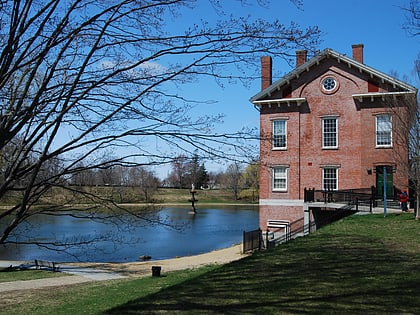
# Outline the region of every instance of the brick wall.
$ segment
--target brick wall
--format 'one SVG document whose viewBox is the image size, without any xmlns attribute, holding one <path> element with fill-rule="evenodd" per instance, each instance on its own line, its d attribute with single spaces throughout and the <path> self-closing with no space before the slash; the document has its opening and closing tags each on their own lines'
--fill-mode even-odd
<svg viewBox="0 0 420 315">
<path fill-rule="evenodd" d="M 261 161 L 260 184 L 260 200 L 302 200 L 304 187 L 322 189 L 322 165 L 338 165 L 339 189 L 367 188 L 376 184 L 376 175 L 372 171 L 376 165 L 395 165 L 394 184 L 402 189 L 407 187 L 407 180 L 401 164 L 406 163 L 407 156 L 404 145 L 395 141 L 393 149 L 379 149 L 375 147 L 376 139 L 375 115 L 386 111 L 387 106 L 381 98 L 365 99 L 361 102 L 354 99 L 353 94 L 368 93 L 369 76 L 351 68 L 345 64 L 329 59 L 310 71 L 302 74 L 299 78 L 291 81 L 291 89 L 293 98 L 306 98 L 308 103 L 299 105 L 295 104 L 265 105 L 261 108 L 260 123 L 261 134 L 260 153 Z M 338 118 L 338 149 L 322 149 L 322 118 L 326 116 L 333 116 Z M 303 215 L 302 207 L 279 206 L 275 207 L 263 207 L 261 211 L 261 229 L 268 218 L 283 216 L 282 219 L 295 219 Z M 279 118 L 287 120 L 287 150 L 272 150 L 271 138 L 272 121 Z M 272 192 L 271 167 L 277 165 L 288 166 L 288 190 L 284 192 Z M 321 82 L 327 76 L 333 76 L 339 84 L 338 89 L 332 93 L 327 93 L 321 89 Z M 280 90 L 270 96 L 274 99 L 283 95 Z"/>
</svg>

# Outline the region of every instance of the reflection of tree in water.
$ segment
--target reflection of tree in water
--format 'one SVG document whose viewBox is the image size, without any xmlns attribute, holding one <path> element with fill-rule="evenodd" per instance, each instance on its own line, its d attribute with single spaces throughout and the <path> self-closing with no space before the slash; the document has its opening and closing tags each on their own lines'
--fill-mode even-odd
<svg viewBox="0 0 420 315">
<path fill-rule="evenodd" d="M 63 205 L 82 204 L 114 206 L 115 197 L 96 194 L 79 183 L 92 180 L 91 175 L 101 173 L 103 185 L 113 185 L 112 170 L 121 167 L 139 167 L 169 165 L 180 152 L 189 156 L 197 155 L 212 160 L 226 159 L 244 161 L 252 154 L 252 142 L 258 139 L 254 130 L 227 133 L 214 131 L 215 125 L 222 122 L 222 115 L 195 114 L 194 106 L 211 103 L 206 99 L 190 99 L 181 93 L 184 85 L 199 83 L 200 79 L 213 78 L 215 84 L 250 83 L 255 76 L 259 55 L 267 53 L 289 61 L 290 50 L 304 47 L 316 51 L 320 32 L 317 27 L 309 27 L 303 30 L 293 23 L 287 26 L 277 21 L 270 22 L 241 16 L 234 12 L 225 12 L 222 2 L 209 7 L 208 13 L 216 17 L 215 22 L 185 20 L 184 15 L 191 16 L 192 5 L 208 5 L 207 1 L 161 1 L 143 0 L 140 5 L 138 1 L 54 1 L 50 2 L 36 1 L 18 2 L 0 6 L 0 95 L 0 201 L 12 194 L 5 210 L 0 213 L 0 244 L 12 243 L 14 230 L 35 212 L 62 215 Z M 49 195 L 55 195 L 62 192 L 60 202 L 54 207 L 35 207 L 39 205 L 52 205 Z M 103 219 L 92 213 L 86 219 Z M 172 26 L 179 20 L 184 29 Z M 50 248 L 59 244 L 38 244 Z M 21 238 L 19 242 L 30 242 Z"/>
<path fill-rule="evenodd" d="M 218 249 L 218 244 L 224 244 L 223 248 L 239 242 L 243 230 L 254 228 L 258 223 L 258 211 L 252 210 L 208 209 L 204 208 L 195 215 L 190 215 L 188 207 L 172 207 L 150 212 L 146 220 L 125 219 L 126 213 L 107 221 L 84 219 L 78 215 L 47 218 L 41 216 L 35 217 L 28 230 L 19 230 L 20 234 L 30 233 L 32 243 L 38 242 L 40 247 L 32 244 L 27 246 L 7 244 L 7 259 L 15 260 L 36 259 L 44 259 L 61 262 L 70 261 L 112 262 L 137 261 L 142 256 L 149 256 L 153 259 L 172 258 L 176 256 L 190 255 Z M 237 241 L 228 241 L 233 238 Z"/>
</svg>

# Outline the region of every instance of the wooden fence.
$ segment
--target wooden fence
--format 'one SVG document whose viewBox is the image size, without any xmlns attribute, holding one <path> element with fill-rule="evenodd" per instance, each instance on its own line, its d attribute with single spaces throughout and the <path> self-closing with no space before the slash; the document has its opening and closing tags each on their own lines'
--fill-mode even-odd
<svg viewBox="0 0 420 315">
<path fill-rule="evenodd" d="M 262 233 L 261 229 L 256 229 L 258 230 L 248 231 L 244 231 L 243 234 L 243 253 L 256 250 L 261 250 L 261 249 L 263 245 Z"/>
</svg>

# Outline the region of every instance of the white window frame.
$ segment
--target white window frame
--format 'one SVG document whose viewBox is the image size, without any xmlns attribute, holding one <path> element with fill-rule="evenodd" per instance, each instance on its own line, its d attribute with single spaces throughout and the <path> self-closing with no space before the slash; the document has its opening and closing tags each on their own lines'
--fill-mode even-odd
<svg viewBox="0 0 420 315">
<path fill-rule="evenodd" d="M 338 147 L 338 118 L 336 117 L 331 117 L 333 116 L 329 117 L 324 117 L 320 120 L 322 120 L 322 148 L 325 149 L 337 149 Z M 335 144 L 333 145 L 329 145 L 325 142 L 327 141 L 326 136 L 327 133 L 332 134 L 334 134 L 331 132 L 326 130 L 325 125 L 327 120 L 328 121 L 332 121 L 330 120 L 334 120 L 335 124 L 335 132 L 334 130 L 335 136 L 335 140 L 334 138 Z M 332 136 L 331 139 L 333 138 Z"/>
<path fill-rule="evenodd" d="M 330 76 L 326 76 L 322 81 L 322 88 L 326 91 L 328 92 L 332 91 L 337 88 L 337 84 L 336 79 Z"/>
<path fill-rule="evenodd" d="M 287 148 L 287 120 L 285 119 L 276 119 L 272 121 L 272 148 L 275 150 L 286 150 Z M 276 146 L 276 142 L 275 137 L 278 136 L 283 136 L 284 138 L 284 146 Z M 283 123 L 284 125 L 284 133 L 278 133 L 277 134 L 278 128 L 276 128 L 276 123 Z"/>
<path fill-rule="evenodd" d="M 284 192 L 288 190 L 288 167 L 286 166 L 276 166 L 272 168 L 272 191 L 279 191 Z M 276 180 L 280 181 L 277 183 L 283 183 L 280 185 L 276 184 Z"/>
<path fill-rule="evenodd" d="M 375 116 L 375 137 L 376 137 L 375 141 L 376 147 L 381 148 L 383 148 L 392 147 L 393 143 L 392 126 L 392 116 L 389 114 L 380 114 Z M 383 120 L 383 121 L 380 120 L 387 117 L 387 121 Z M 382 142 L 385 138 L 387 141 L 386 143 Z"/>
<path fill-rule="evenodd" d="M 334 170 L 335 172 L 335 182 L 334 185 L 336 186 L 331 189 L 334 190 L 338 190 L 338 186 L 339 172 L 338 173 L 339 167 L 335 166 L 324 166 L 326 167 L 322 167 L 322 190 L 327 190 L 332 188 L 330 187 L 326 187 L 326 179 L 327 181 L 326 174 L 327 176 L 326 172 L 329 171 Z M 332 177 L 328 179 L 331 180 L 332 178 Z"/>
</svg>

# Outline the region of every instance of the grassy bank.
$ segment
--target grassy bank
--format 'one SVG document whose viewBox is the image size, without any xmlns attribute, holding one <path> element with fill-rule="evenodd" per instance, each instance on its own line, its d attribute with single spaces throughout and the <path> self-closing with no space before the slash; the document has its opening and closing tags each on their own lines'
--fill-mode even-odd
<svg viewBox="0 0 420 315">
<path fill-rule="evenodd" d="M 5 268 L 0 270 L 0 283 L 4 282 L 15 281 L 23 281 L 41 279 L 45 278 L 60 277 L 70 276 L 69 274 L 57 272 L 46 272 L 42 270 L 22 269 L 23 270 L 12 268 Z"/>
<path fill-rule="evenodd" d="M 215 266 L 189 271 L 169 273 L 159 278 L 150 277 L 142 279 L 101 282 L 51 290 L 39 290 L 36 299 L 30 299 L 30 293 L 20 292 L 13 295 L 20 303 L 14 305 L 5 303 L 7 296 L 3 299 L 2 311 L 11 314 L 171 314 L 212 314 L 216 312 L 227 314 L 301 314 L 305 313 L 324 314 L 420 314 L 420 221 L 415 221 L 412 214 L 390 215 L 385 218 L 381 215 L 352 216 L 321 229 L 312 235 L 291 241 L 272 250 L 260 252 L 236 262 L 219 267 Z"/>
<path fill-rule="evenodd" d="M 88 205 L 94 202 L 89 196 L 94 195 L 108 201 L 112 201 L 116 203 L 129 204 L 145 204 L 149 203 L 166 204 L 190 204 L 191 194 L 189 189 L 160 188 L 150 196 L 150 200 L 146 201 L 140 188 L 136 187 L 128 187 L 97 186 L 93 187 L 78 187 L 77 189 L 84 192 L 86 194 L 77 194 L 61 188 L 53 188 L 41 198 L 38 204 L 40 206 L 54 204 L 68 204 L 75 206 L 82 204 Z M 243 204 L 252 203 L 258 204 L 258 201 L 251 198 L 243 198 L 235 201 L 233 192 L 228 190 L 216 189 L 210 190 L 196 190 L 195 197 L 198 201 L 197 205 L 213 203 L 234 204 L 243 203 Z M 21 196 L 17 193 L 7 195 L 7 196 L 1 200 L 0 206 L 13 205 L 20 201 Z"/>
</svg>

